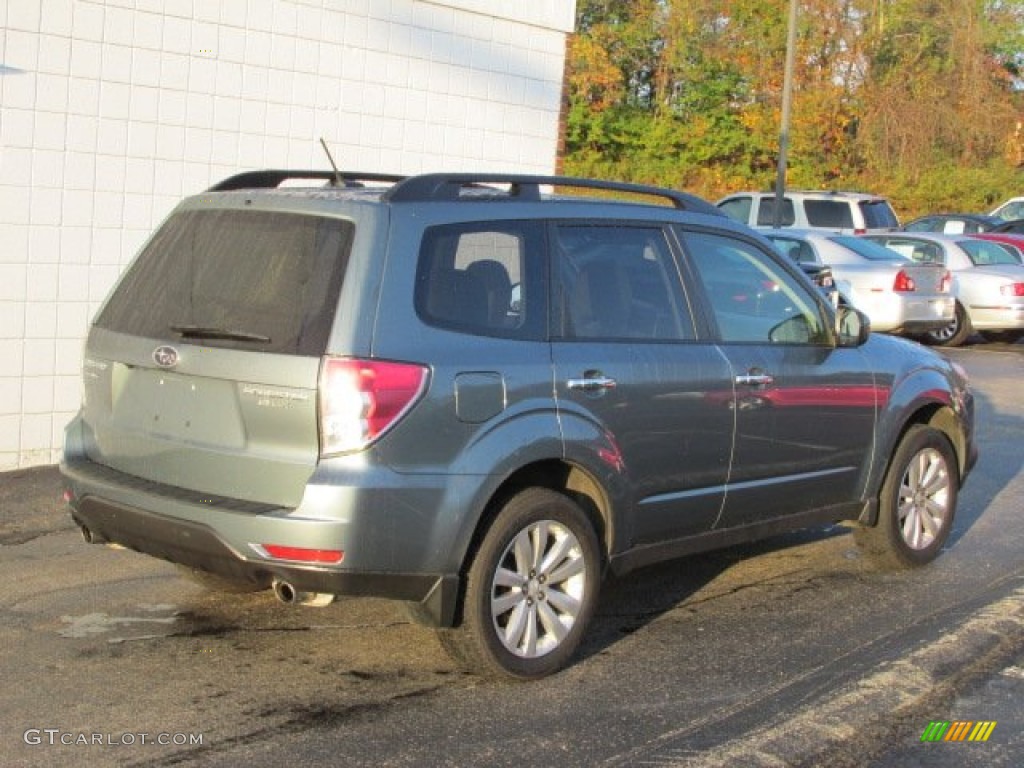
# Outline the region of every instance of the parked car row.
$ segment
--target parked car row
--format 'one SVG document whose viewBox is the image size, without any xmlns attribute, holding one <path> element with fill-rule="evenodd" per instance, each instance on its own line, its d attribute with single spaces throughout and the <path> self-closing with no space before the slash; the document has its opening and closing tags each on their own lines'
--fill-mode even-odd
<svg viewBox="0 0 1024 768">
<path fill-rule="evenodd" d="M 989 340 L 1015 341 L 1024 336 L 1024 266 L 1021 262 L 1020 251 L 1016 246 L 985 236 L 957 236 L 918 232 L 871 235 L 867 238 L 917 262 L 939 264 L 950 270 L 953 276 L 953 292 L 956 298 L 954 317 L 946 326 L 926 333 L 928 342 L 944 346 L 959 346 L 976 330 Z"/>
<path fill-rule="evenodd" d="M 1015 198 L 988 214 L 937 214 L 918 218 L 902 227 L 886 198 L 862 193 L 789 191 L 783 197 L 780 215 L 775 216 L 775 193 L 742 192 L 720 199 L 716 205 L 726 214 L 759 230 L 806 271 L 830 267 L 837 292 L 869 316 L 874 330 L 911 336 L 938 346 L 959 346 L 977 331 L 987 340 L 1014 342 L 1024 337 L 1024 217 L 1024 198 Z"/>
</svg>

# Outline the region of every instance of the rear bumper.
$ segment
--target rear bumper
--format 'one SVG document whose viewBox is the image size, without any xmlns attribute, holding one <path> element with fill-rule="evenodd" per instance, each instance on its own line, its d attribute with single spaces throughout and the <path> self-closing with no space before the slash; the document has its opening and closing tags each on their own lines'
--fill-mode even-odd
<svg viewBox="0 0 1024 768">
<path fill-rule="evenodd" d="M 82 458 L 60 464 L 74 521 L 87 530 L 92 541 L 116 543 L 132 550 L 263 588 L 269 588 L 275 579 L 288 582 L 298 591 L 327 593 L 346 596 L 371 596 L 421 603 L 421 614 L 438 627 L 453 625 L 459 586 L 459 575 L 440 572 L 407 572 L 309 564 L 267 559 L 241 541 L 247 539 L 255 543 L 267 540 L 265 535 L 276 536 L 290 545 L 329 549 L 332 542 L 346 541 L 346 522 L 289 517 L 290 510 L 257 509 L 246 501 L 232 506 L 229 500 L 208 499 L 202 510 L 209 523 L 160 510 L 172 506 L 182 510 L 192 505 L 153 490 L 153 484 L 117 472 Z"/>
<path fill-rule="evenodd" d="M 955 299 L 949 296 L 926 298 L 917 298 L 907 294 L 893 294 L 864 295 L 864 306 L 860 307 L 870 316 L 873 330 L 892 333 L 919 334 L 938 330 L 947 326 L 954 319 Z"/>
</svg>

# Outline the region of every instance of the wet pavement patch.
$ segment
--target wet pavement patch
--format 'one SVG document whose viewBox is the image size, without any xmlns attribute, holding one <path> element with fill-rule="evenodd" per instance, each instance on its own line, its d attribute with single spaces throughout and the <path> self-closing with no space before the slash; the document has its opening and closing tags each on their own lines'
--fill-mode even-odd
<svg viewBox="0 0 1024 768">
<path fill-rule="evenodd" d="M 115 632 L 124 632 L 127 627 L 137 627 L 142 633 L 106 638 L 108 643 L 116 644 L 128 641 L 165 637 L 175 634 L 174 626 L 179 619 L 176 606 L 167 604 L 137 606 L 140 615 L 118 616 L 97 612 L 76 616 L 67 615 L 61 616 L 61 620 L 66 626 L 57 633 L 66 638 L 83 638 Z M 166 626 L 167 631 L 146 631 Z"/>
</svg>

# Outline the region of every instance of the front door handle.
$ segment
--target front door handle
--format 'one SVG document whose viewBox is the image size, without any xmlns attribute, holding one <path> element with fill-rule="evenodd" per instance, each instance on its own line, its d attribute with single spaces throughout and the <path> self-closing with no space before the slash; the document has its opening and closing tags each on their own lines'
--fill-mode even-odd
<svg viewBox="0 0 1024 768">
<path fill-rule="evenodd" d="M 774 376 L 757 370 L 753 370 L 746 374 L 737 375 L 734 380 L 737 385 L 752 386 L 766 386 L 774 383 Z"/>
<path fill-rule="evenodd" d="M 579 379 L 569 379 L 567 382 L 568 389 L 589 392 L 596 392 L 616 388 L 617 382 L 613 379 L 602 376 L 595 376 Z"/>
</svg>

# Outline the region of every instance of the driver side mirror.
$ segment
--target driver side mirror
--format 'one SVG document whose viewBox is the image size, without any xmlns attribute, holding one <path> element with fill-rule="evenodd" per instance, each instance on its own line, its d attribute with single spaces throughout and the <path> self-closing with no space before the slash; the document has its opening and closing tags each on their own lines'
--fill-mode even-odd
<svg viewBox="0 0 1024 768">
<path fill-rule="evenodd" d="M 853 307 L 846 304 L 840 304 L 836 311 L 836 324 L 835 329 L 839 347 L 857 347 L 863 345 L 867 340 L 870 334 L 870 321 L 867 315 Z"/>
</svg>

